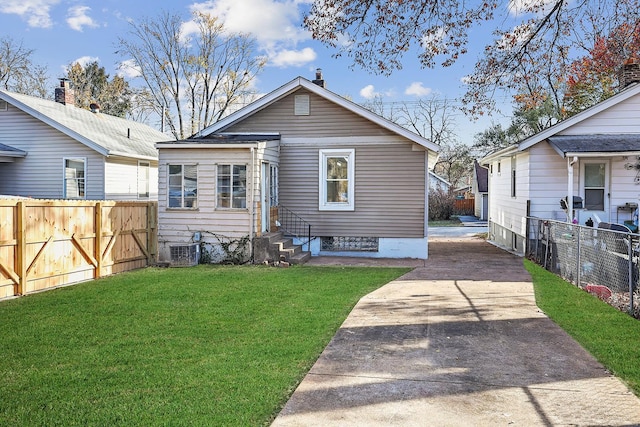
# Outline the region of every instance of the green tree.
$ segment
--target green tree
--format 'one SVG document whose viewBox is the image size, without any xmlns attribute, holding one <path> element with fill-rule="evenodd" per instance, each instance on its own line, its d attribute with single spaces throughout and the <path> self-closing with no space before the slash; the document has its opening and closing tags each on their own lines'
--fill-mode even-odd
<svg viewBox="0 0 640 427">
<path fill-rule="evenodd" d="M 133 95 L 128 83 L 122 76 L 115 76 L 110 80 L 105 68 L 99 66 L 97 61 L 93 61 L 83 66 L 77 62 L 70 65 L 67 72 L 67 77 L 71 82 L 72 88 L 74 89 L 75 105 L 81 108 L 90 109 L 91 103 L 97 103 L 103 113 L 121 117 L 125 117 L 131 111 L 132 105 L 131 99 Z"/>
</svg>

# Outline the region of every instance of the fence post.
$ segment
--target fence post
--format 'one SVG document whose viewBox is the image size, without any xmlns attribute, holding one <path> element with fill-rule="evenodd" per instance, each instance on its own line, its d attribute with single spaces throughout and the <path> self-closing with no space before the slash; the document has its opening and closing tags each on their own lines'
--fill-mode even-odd
<svg viewBox="0 0 640 427">
<path fill-rule="evenodd" d="M 94 228 L 95 236 L 95 240 L 94 244 L 95 252 L 94 258 L 96 259 L 97 263 L 94 273 L 94 277 L 98 278 L 102 277 L 102 261 L 103 263 L 102 254 L 102 202 L 98 202 L 94 205 L 95 213 L 94 218 L 95 224 Z"/>
<path fill-rule="evenodd" d="M 17 262 L 17 272 L 19 280 L 14 293 L 17 295 L 24 295 L 26 289 L 27 281 L 26 239 L 26 212 L 23 200 L 17 203 L 17 234 L 16 238 L 17 242 L 16 248 Z"/>
<path fill-rule="evenodd" d="M 633 317 L 633 245 L 631 244 L 632 240 L 631 238 L 631 234 L 628 234 L 629 242 L 627 250 L 629 254 L 629 314 Z"/>
<path fill-rule="evenodd" d="M 149 255 L 148 260 L 148 266 L 156 262 L 157 258 L 157 235 L 158 217 L 157 213 L 158 207 L 158 201 L 149 202 L 147 206 L 147 250 Z"/>
<path fill-rule="evenodd" d="M 580 287 L 581 281 L 581 230 L 580 226 L 576 225 L 573 225 L 574 228 L 577 235 L 577 250 L 576 263 L 577 261 L 576 270 L 577 268 L 576 275 L 576 286 Z"/>
</svg>

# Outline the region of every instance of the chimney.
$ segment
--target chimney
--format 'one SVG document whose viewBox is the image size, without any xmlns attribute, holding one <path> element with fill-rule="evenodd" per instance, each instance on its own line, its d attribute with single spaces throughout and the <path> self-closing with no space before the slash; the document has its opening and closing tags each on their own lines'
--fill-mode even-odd
<svg viewBox="0 0 640 427">
<path fill-rule="evenodd" d="M 316 78 L 311 82 L 323 88 L 325 88 L 325 82 L 322 76 L 322 70 L 321 68 L 317 68 L 316 71 Z"/>
<path fill-rule="evenodd" d="M 631 57 L 625 61 L 620 71 L 619 76 L 619 86 L 620 90 L 624 89 L 631 84 L 640 82 L 640 59 L 634 58 L 636 57 Z"/>
<path fill-rule="evenodd" d="M 99 104 L 94 102 L 95 103 L 91 103 L 89 107 L 90 107 L 91 112 L 96 113 L 96 114 L 100 112 L 100 106 Z"/>
<path fill-rule="evenodd" d="M 68 78 L 60 78 L 60 86 L 55 89 L 55 101 L 64 105 L 74 105 L 74 93 L 70 86 Z"/>
</svg>

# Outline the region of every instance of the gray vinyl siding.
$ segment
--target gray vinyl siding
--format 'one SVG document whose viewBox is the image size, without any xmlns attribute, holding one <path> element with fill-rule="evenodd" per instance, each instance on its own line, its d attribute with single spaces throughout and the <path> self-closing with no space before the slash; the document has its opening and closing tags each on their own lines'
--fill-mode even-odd
<svg viewBox="0 0 640 427">
<path fill-rule="evenodd" d="M 353 144 L 341 146 L 332 145 L 331 149 L 355 149 L 355 211 L 319 211 L 319 146 L 281 146 L 279 203 L 295 212 L 312 225 L 312 235 L 319 236 L 381 237 L 424 237 L 425 181 L 425 152 L 412 151 L 411 143 L 392 143 L 387 144 Z"/>
<path fill-rule="evenodd" d="M 27 156 L 10 163 L 0 163 L 0 194 L 6 194 L 42 198 L 61 198 L 63 194 L 63 159 L 73 157 L 86 158 L 86 199 L 104 199 L 104 176 L 105 170 L 104 157 L 98 153 L 9 104 L 8 111 L 0 111 L 0 142 L 28 152 Z"/>
<path fill-rule="evenodd" d="M 281 134 L 279 174 L 279 201 L 281 205 L 296 213 L 312 225 L 312 235 L 319 236 L 422 238 L 425 234 L 425 198 L 426 152 L 415 144 L 380 126 L 302 88 L 227 129 L 222 132 L 276 132 Z M 321 148 L 332 149 L 355 149 L 355 211 L 319 211 L 319 152 Z M 294 116 L 294 95 L 308 94 L 310 98 L 310 114 L 306 116 Z M 375 143 L 367 144 L 366 137 L 375 137 Z M 344 145 L 336 142 L 336 138 L 346 137 Z M 287 144 L 288 138 L 296 138 L 296 144 Z M 322 138 L 331 138 L 330 143 L 324 143 Z M 348 138 L 354 138 L 358 142 L 350 142 Z"/>
<path fill-rule="evenodd" d="M 286 137 L 306 137 L 312 135 L 316 137 L 357 136 L 390 136 L 396 134 L 375 124 L 370 121 L 304 89 L 299 90 L 277 101 L 266 108 L 236 124 L 222 131 L 227 132 L 276 132 Z M 294 116 L 294 96 L 307 93 L 310 97 L 310 114 L 306 116 Z"/>
</svg>

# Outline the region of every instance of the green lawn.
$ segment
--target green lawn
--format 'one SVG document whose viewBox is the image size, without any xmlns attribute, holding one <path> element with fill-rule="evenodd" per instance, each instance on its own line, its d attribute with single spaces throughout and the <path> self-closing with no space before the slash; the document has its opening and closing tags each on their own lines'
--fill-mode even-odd
<svg viewBox="0 0 640 427">
<path fill-rule="evenodd" d="M 532 276 L 535 290 L 536 303 L 543 312 L 572 336 L 610 371 L 626 383 L 640 397 L 640 322 L 629 315 L 624 313 L 533 263 L 525 259 L 525 266 Z"/>
<path fill-rule="evenodd" d="M 232 267 L 200 266 L 183 269 L 144 269 L 0 303 L 0 426 L 75 426 L 227 425 L 250 426 L 269 424 L 360 297 L 408 271 L 409 269 L 321 267 L 296 267 L 281 269 L 254 266 Z"/>
</svg>

